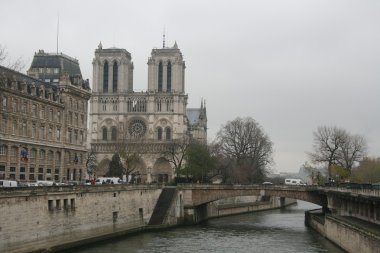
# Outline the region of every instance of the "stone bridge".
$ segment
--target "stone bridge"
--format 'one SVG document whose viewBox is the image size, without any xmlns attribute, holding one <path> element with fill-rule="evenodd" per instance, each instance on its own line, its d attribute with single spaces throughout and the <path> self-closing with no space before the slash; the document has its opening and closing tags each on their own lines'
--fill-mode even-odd
<svg viewBox="0 0 380 253">
<path fill-rule="evenodd" d="M 193 207 L 212 202 L 218 200 L 232 197 L 243 196 L 272 196 L 296 199 L 313 203 L 322 206 L 328 205 L 327 204 L 326 194 L 323 188 L 311 186 L 295 186 L 273 185 L 207 185 L 192 184 L 188 185 L 182 185 L 178 187 L 184 192 L 184 205 L 188 207 Z"/>
<path fill-rule="evenodd" d="M 370 221 L 374 223 L 380 224 L 380 190 L 354 189 L 337 188 L 331 187 L 307 186 L 268 185 L 211 185 L 189 184 L 177 186 L 183 193 L 184 208 L 195 214 L 199 212 L 204 214 L 207 204 L 214 201 L 232 197 L 245 196 L 274 196 L 284 198 L 290 198 L 310 202 L 321 206 L 325 211 L 344 216 L 345 215 L 351 216 Z"/>
</svg>

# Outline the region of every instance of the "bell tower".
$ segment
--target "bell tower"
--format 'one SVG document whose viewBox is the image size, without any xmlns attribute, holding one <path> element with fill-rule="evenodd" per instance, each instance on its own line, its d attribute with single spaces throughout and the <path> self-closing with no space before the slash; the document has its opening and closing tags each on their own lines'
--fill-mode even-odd
<svg viewBox="0 0 380 253">
<path fill-rule="evenodd" d="M 152 49 L 151 56 L 148 61 L 148 89 L 150 92 L 167 93 L 178 93 L 183 94 L 185 91 L 185 63 L 181 52 L 178 47 L 176 41 L 173 47 L 165 47 L 165 44 L 163 44 L 163 48 L 159 49 Z"/>
<path fill-rule="evenodd" d="M 95 51 L 95 57 L 93 60 L 93 92 L 100 94 L 115 94 L 115 95 L 119 92 L 129 92 L 133 91 L 133 63 L 131 60 L 131 54 L 126 50 L 113 47 L 112 48 L 104 49 L 103 50 L 101 42 L 98 47 Z"/>
</svg>

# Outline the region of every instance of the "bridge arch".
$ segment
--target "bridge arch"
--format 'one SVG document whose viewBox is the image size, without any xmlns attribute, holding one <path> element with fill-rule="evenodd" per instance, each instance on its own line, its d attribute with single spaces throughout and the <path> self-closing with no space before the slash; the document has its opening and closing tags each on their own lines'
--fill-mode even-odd
<svg viewBox="0 0 380 253">
<path fill-rule="evenodd" d="M 306 201 L 312 203 L 325 207 L 327 206 L 327 200 L 326 196 L 323 192 L 319 192 L 317 189 L 305 186 L 299 186 L 255 185 L 187 185 L 182 187 L 185 197 L 185 206 L 192 207 L 200 206 L 208 203 L 227 198 L 243 196 L 271 196 L 289 198 Z"/>
</svg>

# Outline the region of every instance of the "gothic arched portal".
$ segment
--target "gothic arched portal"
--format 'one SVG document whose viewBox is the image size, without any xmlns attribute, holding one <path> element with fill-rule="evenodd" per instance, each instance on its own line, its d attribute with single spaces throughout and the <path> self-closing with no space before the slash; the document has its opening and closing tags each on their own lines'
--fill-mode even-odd
<svg viewBox="0 0 380 253">
<path fill-rule="evenodd" d="M 163 183 L 171 181 L 173 174 L 173 170 L 168 160 L 162 157 L 161 157 L 157 159 L 153 167 L 152 176 L 152 181 L 154 182 Z"/>
<path fill-rule="evenodd" d="M 105 158 L 101 161 L 100 161 L 98 165 L 95 173 L 96 175 L 96 177 L 105 176 L 108 171 L 110 160 L 111 159 Z"/>
</svg>

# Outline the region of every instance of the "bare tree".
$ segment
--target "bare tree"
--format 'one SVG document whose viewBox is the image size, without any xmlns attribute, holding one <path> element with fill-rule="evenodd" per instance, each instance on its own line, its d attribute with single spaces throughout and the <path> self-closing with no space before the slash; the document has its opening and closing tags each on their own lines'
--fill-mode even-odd
<svg viewBox="0 0 380 253">
<path fill-rule="evenodd" d="M 97 161 L 96 154 L 92 148 L 87 154 L 86 165 L 87 171 L 90 177 L 91 177 L 95 174 L 97 166 Z"/>
<path fill-rule="evenodd" d="M 17 71 L 21 71 L 25 68 L 25 64 L 22 58 L 23 57 L 19 57 L 14 61 L 8 59 L 8 52 L 6 48 L 7 47 L 0 44 L 0 65 L 3 65 L 10 69 Z"/>
<path fill-rule="evenodd" d="M 260 125 L 250 117 L 245 118 L 236 118 L 235 120 L 227 122 L 217 134 L 217 139 L 220 146 L 221 150 L 228 158 L 232 160 L 235 165 L 234 174 L 240 178 L 244 177 L 248 178 L 248 182 L 257 182 L 262 181 L 268 171 L 269 167 L 273 162 L 272 153 L 273 155 L 273 144 L 265 133 Z"/>
<path fill-rule="evenodd" d="M 141 143 L 138 141 L 139 139 L 133 138 L 129 136 L 127 132 L 121 131 L 119 134 L 120 142 L 119 140 L 116 144 L 116 151 L 119 155 L 121 159 L 122 170 L 126 176 L 127 181 L 128 180 L 130 175 L 133 175 L 139 168 L 139 162 L 141 158 L 140 151 L 138 147 L 143 144 L 142 143 L 142 138 L 141 140 L 140 138 Z"/>
<path fill-rule="evenodd" d="M 137 151 L 136 149 L 132 149 L 129 145 L 125 145 L 123 149 L 121 150 L 120 151 L 120 157 L 122 158 L 123 168 L 124 174 L 126 175 L 127 181 L 130 175 L 131 175 L 138 170 L 139 166 L 140 155 Z"/>
<path fill-rule="evenodd" d="M 357 163 L 363 159 L 366 154 L 367 150 L 367 144 L 363 136 L 357 135 L 350 135 L 348 139 L 343 144 L 339 151 L 338 155 L 339 154 L 337 163 L 342 167 L 346 169 L 350 173 L 355 163 Z"/>
<path fill-rule="evenodd" d="M 333 126 L 335 127 L 320 126 L 322 127 L 318 127 L 317 131 L 312 133 L 314 137 L 313 144 L 313 152 L 308 153 L 310 158 L 313 163 L 327 163 L 328 175 L 331 179 L 332 176 L 331 171 L 331 167 L 334 165 L 338 165 L 350 171 L 354 163 L 360 161 L 363 157 L 366 151 L 366 143 L 363 137 L 356 135 L 351 135 L 344 129 Z"/>
<path fill-rule="evenodd" d="M 167 159 L 169 163 L 173 164 L 175 170 L 177 175 L 179 175 L 181 171 L 185 158 L 186 152 L 188 148 L 190 143 L 190 139 L 188 137 L 184 137 L 181 139 L 177 139 L 172 141 L 169 145 L 168 149 L 164 150 L 162 155 Z"/>
</svg>

